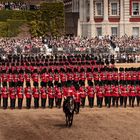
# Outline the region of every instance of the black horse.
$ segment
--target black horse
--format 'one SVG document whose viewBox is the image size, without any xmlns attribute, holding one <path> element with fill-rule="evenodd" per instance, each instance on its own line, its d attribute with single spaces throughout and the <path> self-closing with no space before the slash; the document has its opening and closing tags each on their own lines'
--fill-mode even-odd
<svg viewBox="0 0 140 140">
<path fill-rule="evenodd" d="M 71 127 L 73 122 L 74 110 L 74 101 L 73 97 L 68 97 L 68 98 L 64 100 L 63 106 L 63 110 L 65 114 L 66 120 L 66 125 L 67 127 Z"/>
</svg>

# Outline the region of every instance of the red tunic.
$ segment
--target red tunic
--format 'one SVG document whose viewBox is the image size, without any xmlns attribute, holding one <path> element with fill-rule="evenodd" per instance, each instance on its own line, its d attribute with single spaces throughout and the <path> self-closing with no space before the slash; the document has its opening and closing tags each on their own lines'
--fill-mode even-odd
<svg viewBox="0 0 140 140">
<path fill-rule="evenodd" d="M 76 91 L 74 95 L 74 100 L 76 103 L 80 103 L 80 100 L 81 96 L 79 91 Z"/>
<path fill-rule="evenodd" d="M 52 99 L 54 99 L 55 95 L 55 94 L 52 88 L 48 88 L 48 97 Z"/>
<path fill-rule="evenodd" d="M 14 88 L 12 87 L 13 88 L 9 88 L 9 92 L 11 100 L 12 99 L 16 99 L 16 92 Z"/>
<path fill-rule="evenodd" d="M 100 87 L 96 95 L 98 96 L 96 97 L 103 98 L 103 93 L 104 89 L 101 87 Z"/>
<path fill-rule="evenodd" d="M 17 94 L 18 98 L 23 99 L 24 95 L 23 89 L 20 87 L 18 87 L 17 90 Z"/>
<path fill-rule="evenodd" d="M 26 98 L 32 98 L 32 92 L 30 87 L 26 88 L 25 89 L 25 94 Z"/>
<path fill-rule="evenodd" d="M 48 98 L 47 97 L 47 93 L 45 88 L 43 87 L 41 87 L 40 90 L 41 94 L 41 98 L 44 99 Z"/>
<path fill-rule="evenodd" d="M 2 87 L 1 90 L 3 99 L 4 98 L 8 98 L 8 92 L 6 87 Z"/>
<path fill-rule="evenodd" d="M 90 98 L 94 98 L 94 91 L 93 87 L 88 86 L 87 89 L 87 93 Z"/>
<path fill-rule="evenodd" d="M 33 88 L 33 97 L 35 98 L 39 98 L 39 92 L 38 88 Z"/>
<path fill-rule="evenodd" d="M 80 87 L 79 91 L 81 96 L 81 98 L 86 98 L 86 92 L 85 92 L 83 87 Z"/>
</svg>

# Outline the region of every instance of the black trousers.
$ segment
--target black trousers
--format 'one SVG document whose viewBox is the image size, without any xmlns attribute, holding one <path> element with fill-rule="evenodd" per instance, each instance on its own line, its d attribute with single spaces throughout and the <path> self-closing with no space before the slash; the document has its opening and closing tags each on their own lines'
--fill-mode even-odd
<svg viewBox="0 0 140 140">
<path fill-rule="evenodd" d="M 25 82 L 19 81 L 18 82 L 18 86 L 19 86 L 23 87 L 23 83 Z"/>
<path fill-rule="evenodd" d="M 26 87 L 31 87 L 30 81 L 26 81 Z"/>
<path fill-rule="evenodd" d="M 80 80 L 79 82 L 80 86 L 85 86 L 85 81 Z"/>
<path fill-rule="evenodd" d="M 115 104 L 116 98 L 114 95 L 112 98 L 112 105 L 114 108 Z"/>
<path fill-rule="evenodd" d="M 54 85 L 57 86 L 59 82 L 57 80 L 56 82 L 55 80 Z"/>
<path fill-rule="evenodd" d="M 107 102 L 108 100 L 106 95 L 104 99 L 105 101 L 105 106 L 107 106 Z"/>
<path fill-rule="evenodd" d="M 44 108 L 46 107 L 46 98 L 41 98 L 41 107 Z"/>
<path fill-rule="evenodd" d="M 34 98 L 34 108 L 39 108 L 39 98 Z"/>
<path fill-rule="evenodd" d="M 136 96 L 132 96 L 132 107 L 134 107 L 135 97 Z"/>
<path fill-rule="evenodd" d="M 126 109 L 127 103 L 127 96 L 124 96 L 123 100 L 124 98 L 124 106 Z"/>
<path fill-rule="evenodd" d="M 36 87 L 38 87 L 38 82 L 33 82 L 33 86 Z"/>
<path fill-rule="evenodd" d="M 75 110 L 75 111 L 78 115 L 80 108 L 80 102 L 76 102 L 74 103 L 75 107 L 74 106 Z"/>
<path fill-rule="evenodd" d="M 7 109 L 8 103 L 8 98 L 3 98 L 3 109 Z"/>
<path fill-rule="evenodd" d="M 7 87 L 7 82 L 5 81 L 3 82 L 2 83 L 3 87 Z"/>
<path fill-rule="evenodd" d="M 85 107 L 85 98 L 81 97 L 81 107 Z"/>
<path fill-rule="evenodd" d="M 107 96 L 107 107 L 109 107 L 110 109 L 111 103 L 111 96 Z"/>
<path fill-rule="evenodd" d="M 129 106 L 133 105 L 132 104 L 132 96 L 129 96 Z"/>
<path fill-rule="evenodd" d="M 57 107 L 60 108 L 61 108 L 61 106 L 62 98 L 58 98 L 57 101 Z"/>
<path fill-rule="evenodd" d="M 91 109 L 94 105 L 94 97 L 88 97 L 89 105 L 89 106 Z"/>
<path fill-rule="evenodd" d="M 117 106 L 118 108 L 118 105 L 119 97 L 115 97 L 116 108 Z"/>
<path fill-rule="evenodd" d="M 23 98 L 18 98 L 18 108 L 21 109 L 22 107 Z"/>
<path fill-rule="evenodd" d="M 40 83 L 41 87 L 46 87 L 47 83 L 46 85 L 46 82 L 41 81 L 41 85 Z"/>
<path fill-rule="evenodd" d="M 12 82 L 9 82 L 9 87 L 12 87 Z"/>
<path fill-rule="evenodd" d="M 140 100 L 140 96 L 137 96 L 137 106 L 139 106 Z"/>
<path fill-rule="evenodd" d="M 49 98 L 49 108 L 53 108 L 54 102 L 54 98 Z"/>
<path fill-rule="evenodd" d="M 10 99 L 10 107 L 11 109 L 15 109 L 15 103 L 16 99 Z"/>
<path fill-rule="evenodd" d="M 27 109 L 30 109 L 31 107 L 31 98 L 26 98 L 26 105 Z"/>
<path fill-rule="evenodd" d="M 98 97 L 98 107 L 101 108 L 102 108 L 103 98 L 104 97 Z"/>
<path fill-rule="evenodd" d="M 120 106 L 123 106 L 123 102 L 124 98 L 123 96 L 120 96 Z"/>
</svg>

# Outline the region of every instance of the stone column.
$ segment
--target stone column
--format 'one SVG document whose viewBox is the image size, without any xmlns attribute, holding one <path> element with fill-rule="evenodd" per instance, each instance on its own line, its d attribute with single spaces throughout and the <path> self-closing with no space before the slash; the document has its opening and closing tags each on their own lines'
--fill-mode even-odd
<svg viewBox="0 0 140 140">
<path fill-rule="evenodd" d="M 95 27 L 94 14 L 94 6 L 93 2 L 95 1 L 91 0 L 90 1 L 90 37 L 95 37 Z"/>
<path fill-rule="evenodd" d="M 93 2 L 93 0 L 90 0 L 90 21 L 92 21 L 93 23 L 94 19 L 94 10 L 93 5 L 94 7 Z"/>
<path fill-rule="evenodd" d="M 104 2 L 104 9 L 103 7 L 104 12 L 103 17 L 104 15 L 103 19 L 103 23 L 102 28 L 103 26 L 102 31 L 103 29 L 103 35 L 108 35 L 109 33 L 109 28 L 108 15 L 108 9 L 109 7 L 108 0 L 103 0 Z"/>
<path fill-rule="evenodd" d="M 79 15 L 80 21 L 83 21 L 84 17 L 82 16 L 84 16 L 83 13 L 83 9 L 84 3 L 83 5 L 83 0 L 80 0 L 79 3 Z"/>
<path fill-rule="evenodd" d="M 124 0 L 120 0 L 120 36 L 119 34 L 120 37 L 124 35 L 125 34 L 124 30 L 125 31 L 124 27 L 125 29 L 124 22 Z"/>
<path fill-rule="evenodd" d="M 104 0 L 104 21 L 107 22 L 108 22 L 108 0 Z"/>
</svg>

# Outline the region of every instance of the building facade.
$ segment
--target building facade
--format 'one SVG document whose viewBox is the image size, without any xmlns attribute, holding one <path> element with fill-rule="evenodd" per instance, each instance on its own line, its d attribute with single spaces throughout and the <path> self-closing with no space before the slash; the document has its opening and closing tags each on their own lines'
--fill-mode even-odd
<svg viewBox="0 0 140 140">
<path fill-rule="evenodd" d="M 64 1 L 65 13 L 65 31 L 66 35 L 77 35 L 78 26 L 79 12 L 79 0 L 64 0 L 63 3 Z"/>
<path fill-rule="evenodd" d="M 91 37 L 108 35 L 112 35 L 120 37 L 126 34 L 126 35 L 131 36 L 131 35 L 139 37 L 140 35 L 140 0 L 79 0 L 79 16 L 77 34 L 78 36 L 82 36 Z"/>
</svg>

